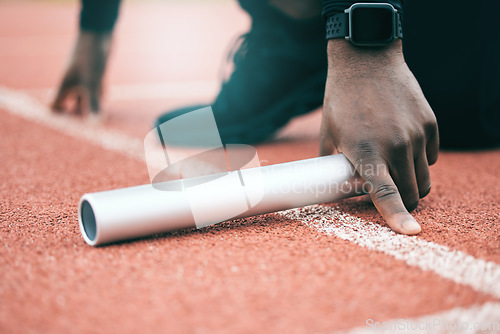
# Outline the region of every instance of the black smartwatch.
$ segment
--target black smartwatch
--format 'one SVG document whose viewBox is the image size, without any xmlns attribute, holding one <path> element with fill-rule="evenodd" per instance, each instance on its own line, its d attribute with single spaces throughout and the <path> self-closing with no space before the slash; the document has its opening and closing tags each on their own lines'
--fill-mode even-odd
<svg viewBox="0 0 500 334">
<path fill-rule="evenodd" d="M 401 17 L 399 12 L 389 3 L 355 3 L 343 13 L 333 15 L 327 19 L 326 39 L 340 38 L 344 38 L 357 46 L 386 46 L 398 38 L 403 38 Z"/>
</svg>

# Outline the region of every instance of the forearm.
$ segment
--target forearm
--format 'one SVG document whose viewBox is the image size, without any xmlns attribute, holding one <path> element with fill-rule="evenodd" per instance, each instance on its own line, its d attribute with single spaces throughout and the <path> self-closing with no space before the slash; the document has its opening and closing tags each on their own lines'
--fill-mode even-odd
<svg viewBox="0 0 500 334">
<path fill-rule="evenodd" d="M 111 33 L 114 27 L 118 16 L 120 4 L 121 0 L 81 0 L 80 25 L 80 30 L 82 31 L 102 33 Z"/>
</svg>

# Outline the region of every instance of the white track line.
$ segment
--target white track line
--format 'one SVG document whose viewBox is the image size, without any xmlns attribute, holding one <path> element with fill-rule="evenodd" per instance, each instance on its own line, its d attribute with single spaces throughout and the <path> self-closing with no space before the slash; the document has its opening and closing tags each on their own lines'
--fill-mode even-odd
<svg viewBox="0 0 500 334">
<path fill-rule="evenodd" d="M 414 236 L 408 236 L 395 233 L 389 228 L 362 219 L 340 211 L 332 207 L 319 205 L 314 205 L 307 207 L 285 211 L 278 213 L 288 219 L 300 221 L 317 230 L 354 243 L 366 248 L 384 253 L 411 266 L 417 267 L 425 271 L 431 271 L 454 282 L 471 287 L 475 290 L 500 298 L 500 265 L 490 261 L 483 261 L 461 251 L 452 250 L 445 246 L 424 240 Z"/>
<path fill-rule="evenodd" d="M 468 286 L 478 291 L 500 298 L 500 265 L 482 260 L 460 251 L 452 250 L 447 247 L 423 240 L 419 238 L 397 234 L 388 228 L 379 225 L 339 211 L 331 207 L 317 205 L 304 208 L 285 211 L 280 214 L 289 219 L 298 220 L 320 231 L 355 243 L 366 248 L 384 253 L 408 264 L 426 271 L 431 271 L 454 282 Z M 141 161 L 145 161 L 143 145 L 143 141 L 99 126 L 85 126 L 82 121 L 68 117 L 55 116 L 43 105 L 26 94 L 0 87 L 0 108 L 5 109 L 14 114 L 41 124 L 76 138 L 82 139 L 106 149 L 118 152 L 128 157 Z"/>
<path fill-rule="evenodd" d="M 416 318 L 408 319 L 393 319 L 389 320 L 371 319 L 367 319 L 365 326 L 352 329 L 341 333 L 351 334 L 374 333 L 427 333 L 431 334 L 446 333 L 500 333 L 500 303 L 489 302 L 479 306 L 474 306 L 467 308 L 456 308 L 449 310 Z"/>
<path fill-rule="evenodd" d="M 208 99 L 213 98 L 216 94 L 220 84 L 216 81 L 208 80 L 201 80 L 197 81 L 150 83 L 127 85 L 114 85 L 105 90 L 105 96 L 107 101 L 135 101 L 139 100 L 170 99 L 188 98 L 193 99 L 197 99 L 201 98 Z M 33 89 L 25 90 L 29 95 L 37 97 L 44 101 L 48 101 L 55 96 L 56 90 L 51 88 L 43 88 L 39 89 Z"/>
<path fill-rule="evenodd" d="M 110 130 L 96 124 L 85 124 L 83 121 L 69 115 L 60 114 L 56 115 L 51 112 L 49 108 L 24 93 L 8 89 L 4 87 L 0 87 L 0 108 L 4 109 L 13 114 L 46 126 L 75 138 L 81 139 L 106 149 L 118 152 L 128 157 L 141 161 L 145 161 L 144 148 L 144 142 L 142 140 L 125 135 L 116 131 Z"/>
</svg>

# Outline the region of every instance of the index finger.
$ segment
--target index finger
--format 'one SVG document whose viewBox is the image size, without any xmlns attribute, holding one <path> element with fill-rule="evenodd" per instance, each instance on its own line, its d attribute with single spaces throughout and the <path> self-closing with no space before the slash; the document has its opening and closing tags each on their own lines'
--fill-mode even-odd
<svg viewBox="0 0 500 334">
<path fill-rule="evenodd" d="M 370 161 L 355 166 L 358 172 L 365 183 L 365 188 L 368 192 L 374 204 L 388 224 L 394 231 L 404 234 L 411 235 L 420 233 L 421 227 L 413 217 L 408 212 L 403 202 L 402 198 L 396 185 L 390 174 L 387 163 L 381 159 L 374 159 Z"/>
</svg>

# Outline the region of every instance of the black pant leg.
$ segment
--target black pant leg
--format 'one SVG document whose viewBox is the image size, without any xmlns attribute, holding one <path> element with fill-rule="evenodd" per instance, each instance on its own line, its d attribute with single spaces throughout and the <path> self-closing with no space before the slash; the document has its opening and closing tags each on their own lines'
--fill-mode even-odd
<svg viewBox="0 0 500 334">
<path fill-rule="evenodd" d="M 109 32 L 113 30 L 115 23 L 117 19 L 121 0 L 81 0 L 80 25 L 81 30 L 97 32 Z"/>
<path fill-rule="evenodd" d="M 500 14 L 500 2 L 484 0 L 475 2 L 460 0 L 445 0 L 441 1 L 425 0 L 408 0 L 405 5 L 404 38 L 404 52 L 407 63 L 419 82 L 425 95 L 436 115 L 440 129 L 441 142 L 443 147 L 466 148 L 493 146 L 500 144 L 500 58 L 499 54 L 500 42 L 500 30 L 495 17 Z"/>
</svg>

